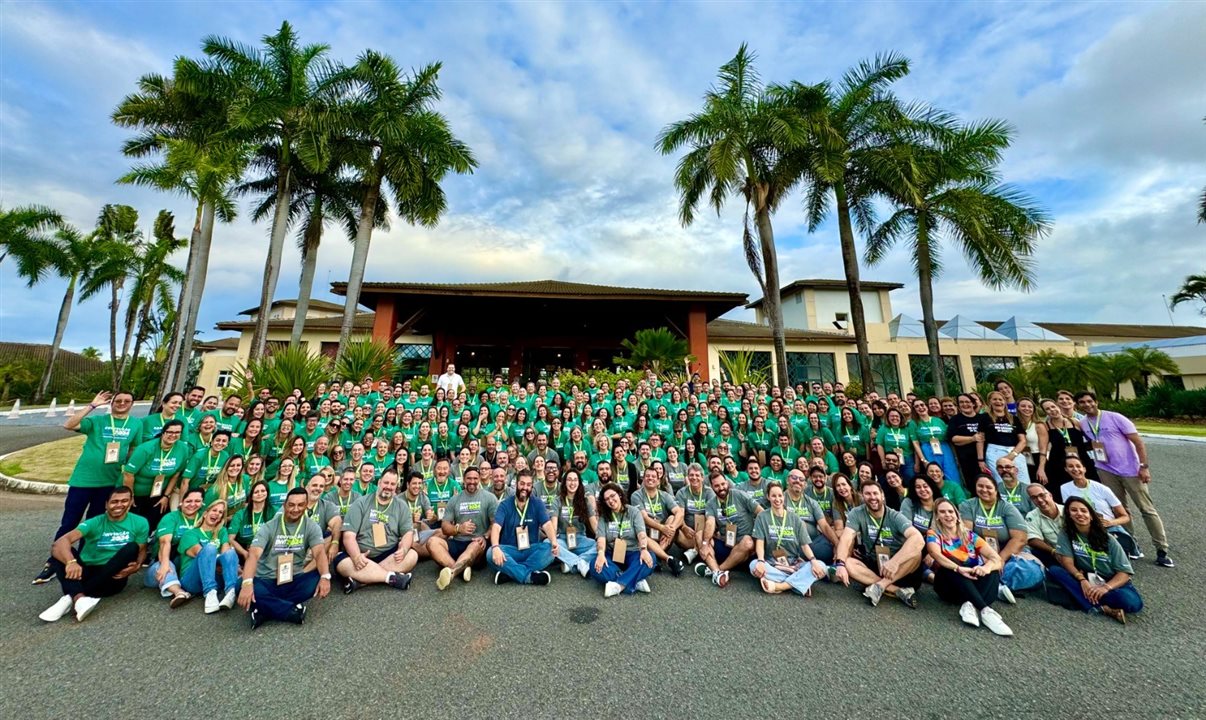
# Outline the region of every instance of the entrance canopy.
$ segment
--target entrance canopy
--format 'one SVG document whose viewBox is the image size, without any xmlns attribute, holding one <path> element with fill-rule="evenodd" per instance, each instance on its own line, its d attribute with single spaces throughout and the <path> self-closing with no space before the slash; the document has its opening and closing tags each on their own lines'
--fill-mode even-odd
<svg viewBox="0 0 1206 720">
<path fill-rule="evenodd" d="M 664 326 L 688 339 L 690 353 L 698 359 L 691 369 L 706 377 L 708 350 L 707 323 L 746 302 L 745 293 L 617 287 L 549 280 L 521 282 L 487 283 L 364 283 L 359 302 L 375 311 L 373 338 L 393 343 L 402 333 L 432 335 L 431 373 L 442 372 L 445 364 L 459 360 L 464 366 L 491 367 L 465 358 L 464 348 L 475 359 L 488 357 L 493 364 L 505 354 L 511 376 L 531 376 L 536 368 L 558 366 L 584 371 L 609 365 L 611 356 L 618 353 L 621 340 L 632 337 L 637 330 Z M 346 296 L 346 283 L 332 283 L 333 293 Z"/>
</svg>

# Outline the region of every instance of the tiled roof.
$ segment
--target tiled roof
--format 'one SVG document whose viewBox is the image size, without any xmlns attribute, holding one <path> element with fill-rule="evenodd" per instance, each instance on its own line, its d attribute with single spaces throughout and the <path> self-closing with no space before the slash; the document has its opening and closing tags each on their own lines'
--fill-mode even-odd
<svg viewBox="0 0 1206 720">
<path fill-rule="evenodd" d="M 672 299 L 721 301 L 730 302 L 735 306 L 746 301 L 747 297 L 745 293 L 610 286 L 552 280 L 482 283 L 433 283 L 411 282 L 404 283 L 376 282 L 364 283 L 361 290 L 365 292 L 411 294 L 453 294 L 457 295 L 562 297 L 566 298 L 583 297 L 621 299 L 667 298 Z M 346 294 L 346 282 L 332 283 L 332 292 L 342 295 Z"/>
</svg>

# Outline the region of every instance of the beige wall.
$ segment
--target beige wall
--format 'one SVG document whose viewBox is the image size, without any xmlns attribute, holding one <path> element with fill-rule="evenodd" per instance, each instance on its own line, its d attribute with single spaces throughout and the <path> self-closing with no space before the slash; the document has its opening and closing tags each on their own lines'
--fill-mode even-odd
<svg viewBox="0 0 1206 720">
<path fill-rule="evenodd" d="M 208 394 L 217 394 L 219 372 L 232 370 L 239 362 L 237 352 L 233 350 L 212 350 L 204 353 L 202 357 L 202 366 L 197 379 L 197 384 L 205 388 Z"/>
</svg>

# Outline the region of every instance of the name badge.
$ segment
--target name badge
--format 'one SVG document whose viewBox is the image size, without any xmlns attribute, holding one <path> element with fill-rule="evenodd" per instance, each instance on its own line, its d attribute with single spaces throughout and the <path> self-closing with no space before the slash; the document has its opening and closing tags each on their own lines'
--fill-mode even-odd
<svg viewBox="0 0 1206 720">
<path fill-rule="evenodd" d="M 576 549 L 577 541 L 576 528 L 572 525 L 567 525 L 565 533 L 565 541 L 567 548 L 571 550 Z"/>
<path fill-rule="evenodd" d="M 1086 575 L 1086 579 L 1088 580 L 1091 585 L 1103 585 L 1107 583 L 1101 576 L 1094 572 L 1091 572 Z"/>
<path fill-rule="evenodd" d="M 105 447 L 104 464 L 113 464 L 119 462 L 120 448 L 120 442 L 108 442 Z"/>
<path fill-rule="evenodd" d="M 620 564 L 624 564 L 626 557 L 626 541 L 622 538 L 616 538 L 612 555 L 613 562 Z"/>
<path fill-rule="evenodd" d="M 884 565 L 890 561 L 891 555 L 891 549 L 885 545 L 876 545 L 873 551 L 881 572 Z"/>
<path fill-rule="evenodd" d="M 412 524 L 415 526 L 416 532 L 420 523 L 420 512 L 417 511 L 412 514 Z"/>
<path fill-rule="evenodd" d="M 437 502 L 437 519 L 441 521 L 444 519 L 446 511 L 447 506 L 447 502 Z"/>
<path fill-rule="evenodd" d="M 1092 447 L 1090 454 L 1094 461 L 1100 463 L 1104 463 L 1108 462 L 1108 456 L 1104 445 L 1099 441 L 1092 441 Z"/>
<path fill-rule="evenodd" d="M 726 524 L 725 529 L 725 544 L 729 547 L 735 547 L 737 536 L 737 526 L 731 522 Z"/>
<path fill-rule="evenodd" d="M 371 527 L 372 529 L 372 537 L 374 546 L 378 548 L 385 546 L 387 542 L 385 528 L 384 524 L 379 522 L 374 522 Z"/>
<path fill-rule="evenodd" d="M 654 540 L 660 540 L 660 531 L 655 528 L 649 528 L 649 537 Z"/>
<path fill-rule="evenodd" d="M 986 543 L 995 551 L 999 551 L 999 539 L 995 536 L 987 536 L 983 537 Z"/>
<path fill-rule="evenodd" d="M 931 453 L 937 456 L 941 456 L 943 453 L 940 441 L 936 438 L 931 438 L 929 442 L 930 446 Z"/>
<path fill-rule="evenodd" d="M 784 560 L 787 556 L 786 552 L 780 548 L 776 548 L 772 553 L 772 557 L 778 560 Z"/>
<path fill-rule="evenodd" d="M 152 497 L 158 497 L 163 495 L 163 492 L 165 479 L 163 475 L 157 475 L 154 479 L 150 495 Z"/>
<path fill-rule="evenodd" d="M 516 532 L 517 547 L 520 551 L 529 549 L 530 545 L 529 534 L 527 527 L 517 527 Z"/>
<path fill-rule="evenodd" d="M 276 581 L 278 585 L 286 584 L 291 582 L 293 578 L 293 554 L 281 555 L 276 556 L 277 563 L 276 574 Z"/>
</svg>

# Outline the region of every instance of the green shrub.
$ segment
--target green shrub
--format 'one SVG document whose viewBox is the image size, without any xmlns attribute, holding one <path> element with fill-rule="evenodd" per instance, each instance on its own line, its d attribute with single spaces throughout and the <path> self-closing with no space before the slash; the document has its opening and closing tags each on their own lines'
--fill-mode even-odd
<svg viewBox="0 0 1206 720">
<path fill-rule="evenodd" d="M 369 340 L 349 343 L 344 347 L 341 355 L 334 368 L 335 375 L 358 383 L 365 377 L 370 377 L 375 380 L 392 377 L 396 350 L 393 346 Z"/>
</svg>

